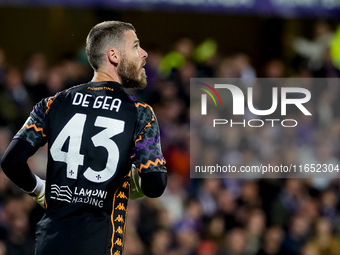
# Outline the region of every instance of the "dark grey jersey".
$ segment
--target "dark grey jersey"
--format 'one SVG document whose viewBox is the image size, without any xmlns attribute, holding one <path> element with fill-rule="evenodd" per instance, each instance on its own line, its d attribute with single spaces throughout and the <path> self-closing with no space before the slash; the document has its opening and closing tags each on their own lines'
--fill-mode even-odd
<svg viewBox="0 0 340 255">
<path fill-rule="evenodd" d="M 30 116 L 15 138 L 22 139 L 28 142 L 34 147 L 40 147 L 48 142 L 48 161 L 46 177 L 46 213 L 37 226 L 37 244 L 36 255 L 73 255 L 77 254 L 88 255 L 117 255 L 122 253 L 126 219 L 127 205 L 130 189 L 130 183 L 131 165 L 134 164 L 141 174 L 151 172 L 166 172 L 165 163 L 161 150 L 158 123 L 151 107 L 131 97 L 120 84 L 113 82 L 91 82 L 65 90 L 52 97 L 44 99 L 35 106 Z"/>
</svg>

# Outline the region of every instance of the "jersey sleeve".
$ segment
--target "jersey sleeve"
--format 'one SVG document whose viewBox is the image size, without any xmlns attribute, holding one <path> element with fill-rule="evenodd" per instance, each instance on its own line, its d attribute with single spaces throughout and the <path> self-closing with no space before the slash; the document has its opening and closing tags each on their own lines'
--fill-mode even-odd
<svg viewBox="0 0 340 255">
<path fill-rule="evenodd" d="M 14 139 L 21 139 L 28 142 L 35 148 L 42 147 L 47 141 L 46 132 L 46 116 L 53 101 L 55 96 L 43 99 L 38 103 L 34 107 L 25 123 L 22 127 L 17 133 L 14 137 Z"/>
<path fill-rule="evenodd" d="M 155 115 L 152 109 L 149 105 L 138 102 L 135 104 L 137 108 L 138 116 L 138 120 L 137 131 L 135 135 L 135 145 L 133 149 L 133 153 L 131 157 L 133 163 L 136 167 L 138 171 L 142 174 L 152 172 L 167 172 L 165 165 L 166 162 L 164 158 L 161 150 L 160 133 L 158 123 Z"/>
</svg>

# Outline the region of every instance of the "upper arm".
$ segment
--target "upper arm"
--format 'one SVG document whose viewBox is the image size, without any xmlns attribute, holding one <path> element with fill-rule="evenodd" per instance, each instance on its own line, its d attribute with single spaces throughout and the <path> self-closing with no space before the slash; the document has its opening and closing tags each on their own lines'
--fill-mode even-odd
<svg viewBox="0 0 340 255">
<path fill-rule="evenodd" d="M 136 167 L 140 174 L 152 172 L 165 172 L 166 174 L 165 160 L 163 156 L 161 148 L 160 133 L 158 124 L 157 119 L 152 109 L 149 105 L 137 103 L 138 117 L 139 121 L 135 138 L 135 145 L 133 149 L 133 155 L 131 156 L 132 162 Z"/>
<path fill-rule="evenodd" d="M 48 112 L 53 101 L 54 97 L 49 97 L 51 98 L 46 98 L 42 100 L 37 104 L 34 107 L 28 118 L 22 127 L 17 133 L 14 138 L 14 140 L 18 138 L 27 142 L 31 144 L 32 147 L 38 148 L 42 146 L 47 142 L 46 129 L 46 115 Z"/>
</svg>

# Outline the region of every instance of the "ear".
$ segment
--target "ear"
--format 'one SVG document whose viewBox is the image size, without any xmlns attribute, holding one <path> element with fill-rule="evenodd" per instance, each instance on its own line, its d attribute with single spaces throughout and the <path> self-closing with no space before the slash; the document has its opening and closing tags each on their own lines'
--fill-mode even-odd
<svg viewBox="0 0 340 255">
<path fill-rule="evenodd" d="M 116 65 L 119 63 L 120 59 L 120 53 L 117 49 L 113 48 L 110 48 L 107 52 L 107 56 L 110 62 Z"/>
</svg>

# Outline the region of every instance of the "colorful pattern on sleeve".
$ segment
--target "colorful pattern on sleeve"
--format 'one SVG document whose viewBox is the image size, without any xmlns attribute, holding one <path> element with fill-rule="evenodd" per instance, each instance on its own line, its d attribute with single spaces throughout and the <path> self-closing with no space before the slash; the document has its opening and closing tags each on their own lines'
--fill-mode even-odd
<svg viewBox="0 0 340 255">
<path fill-rule="evenodd" d="M 45 115 L 49 110 L 52 103 L 55 97 L 50 97 L 42 100 L 37 104 L 34 107 L 25 123 L 22 127 L 17 133 L 14 138 L 16 139 L 18 138 L 29 142 L 32 146 L 37 148 L 43 146 L 47 142 L 46 131 Z"/>
<path fill-rule="evenodd" d="M 159 126 L 158 128 L 158 123 L 152 108 L 147 104 L 139 102 L 136 102 L 135 105 L 137 109 L 139 122 L 137 126 L 137 131 L 135 139 L 135 146 L 131 157 L 132 163 L 136 165 L 137 170 L 141 173 L 156 172 L 167 172 L 165 165 L 166 162 L 162 154 L 161 148 Z"/>
</svg>

